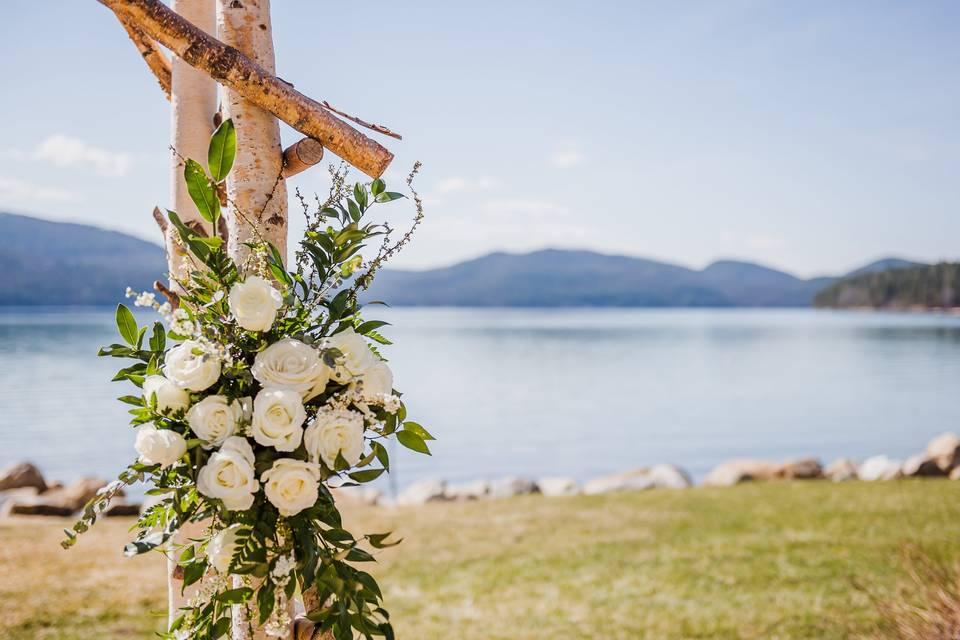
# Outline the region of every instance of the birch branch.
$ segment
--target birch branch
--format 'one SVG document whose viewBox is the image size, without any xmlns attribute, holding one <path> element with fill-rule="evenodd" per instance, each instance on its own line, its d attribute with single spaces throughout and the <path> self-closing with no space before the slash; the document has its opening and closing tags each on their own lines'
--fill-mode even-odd
<svg viewBox="0 0 960 640">
<path fill-rule="evenodd" d="M 372 178 L 380 177 L 393 159 L 393 154 L 381 145 L 339 119 L 320 103 L 299 92 L 289 84 L 279 79 L 239 51 L 210 36 L 172 11 L 158 0 L 98 0 L 121 18 L 128 21 L 166 47 L 188 64 L 208 74 L 221 84 L 232 89 L 257 106 L 271 113 L 305 135 L 317 139 L 325 147 Z"/>
<path fill-rule="evenodd" d="M 323 157 L 323 147 L 321 143 L 307 136 L 283 151 L 283 162 L 282 177 L 286 179 L 298 174 L 319 163 Z"/>
<path fill-rule="evenodd" d="M 170 61 L 153 40 L 147 36 L 138 28 L 118 16 L 119 21 L 138 50 L 149 68 L 156 78 L 168 101 L 171 101 L 172 81 L 172 73 Z"/>
</svg>

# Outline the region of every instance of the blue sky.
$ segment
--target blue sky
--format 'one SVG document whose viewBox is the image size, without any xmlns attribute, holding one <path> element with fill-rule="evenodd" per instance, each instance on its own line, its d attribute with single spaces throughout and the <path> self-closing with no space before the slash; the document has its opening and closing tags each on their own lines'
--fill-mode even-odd
<svg viewBox="0 0 960 640">
<path fill-rule="evenodd" d="M 417 158 L 425 163 L 419 187 L 427 196 L 427 218 L 416 240 L 395 264 L 410 267 L 442 265 L 498 249 L 518 251 L 555 245 L 653 257 L 697 267 L 719 258 L 751 259 L 805 275 L 842 271 L 890 254 L 927 260 L 960 258 L 960 5 L 953 2 L 586 2 L 532 1 L 339 3 L 275 0 L 273 11 L 278 73 L 303 92 L 401 132 L 404 142 L 386 141 L 398 156 L 387 177 L 397 181 Z M 0 209 L 93 224 L 159 240 L 149 210 L 167 204 L 168 104 L 112 14 L 93 0 L 7 0 L 0 30 L 0 68 L 6 84 L 0 104 Z M 317 168 L 290 181 L 306 192 L 327 191 L 326 172 Z M 399 224 L 411 211 L 395 206 L 390 218 Z M 284 129 L 285 141 L 295 141 L 297 133 Z"/>
</svg>

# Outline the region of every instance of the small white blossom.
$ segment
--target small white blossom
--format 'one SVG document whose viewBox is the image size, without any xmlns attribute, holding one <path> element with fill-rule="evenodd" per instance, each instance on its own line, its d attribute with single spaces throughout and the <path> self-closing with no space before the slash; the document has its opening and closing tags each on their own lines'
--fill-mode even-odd
<svg viewBox="0 0 960 640">
<path fill-rule="evenodd" d="M 186 336 L 194 335 L 195 329 L 195 325 L 190 319 L 189 314 L 184 310 L 179 308 L 173 312 L 170 326 L 170 330 L 177 335 Z"/>
<path fill-rule="evenodd" d="M 128 285 L 125 290 L 125 297 L 129 298 L 134 296 L 135 295 L 136 295 L 135 291 L 130 287 Z"/>
<path fill-rule="evenodd" d="M 153 307 L 155 303 L 155 293 L 145 291 L 138 294 L 134 303 L 137 307 Z"/>
<path fill-rule="evenodd" d="M 172 312 L 172 305 L 168 302 L 164 302 L 157 307 L 157 311 L 161 316 L 168 317 Z"/>
<path fill-rule="evenodd" d="M 291 620 L 287 611 L 286 600 L 286 596 L 282 590 L 276 594 L 276 604 L 270 617 L 263 627 L 264 632 L 267 636 L 279 638 L 284 638 L 288 637 Z"/>
<path fill-rule="evenodd" d="M 291 573 L 296 567 L 296 563 L 292 555 L 286 555 L 278 558 L 271 573 L 272 581 L 278 586 L 284 586 L 289 582 Z"/>
</svg>

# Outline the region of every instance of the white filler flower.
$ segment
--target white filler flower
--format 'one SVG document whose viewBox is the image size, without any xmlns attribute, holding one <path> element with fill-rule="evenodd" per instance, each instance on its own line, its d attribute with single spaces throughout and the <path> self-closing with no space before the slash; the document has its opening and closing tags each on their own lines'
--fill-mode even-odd
<svg viewBox="0 0 960 640">
<path fill-rule="evenodd" d="M 255 441 L 264 446 L 271 446 L 280 451 L 294 451 L 301 444 L 303 433 L 302 426 L 307 416 L 299 393 L 290 389 L 268 388 L 260 391 L 254 400 L 251 432 Z"/>
<path fill-rule="evenodd" d="M 264 484 L 264 491 L 268 500 L 277 508 L 282 516 L 292 516 L 311 506 L 317 501 L 320 473 L 316 464 L 293 459 L 279 459 L 274 462 L 271 468 L 262 474 L 261 479 Z"/>
<path fill-rule="evenodd" d="M 241 528 L 240 524 L 233 524 L 217 533 L 209 542 L 206 551 L 209 564 L 213 566 L 220 574 L 226 575 L 233 557 L 236 552 L 238 544 L 238 533 Z"/>
<path fill-rule="evenodd" d="M 217 382 L 221 372 L 221 364 L 218 356 L 207 352 L 199 341 L 187 340 L 167 351 L 165 359 L 164 373 L 167 378 L 180 388 L 195 392 L 203 391 Z"/>
<path fill-rule="evenodd" d="M 308 394 L 312 389 L 322 385 L 324 388 L 332 373 L 329 367 L 323 363 L 316 349 L 298 340 L 286 338 L 271 345 L 256 355 L 251 371 L 252 375 L 264 387 L 281 387 L 295 390 L 303 396 Z"/>
<path fill-rule="evenodd" d="M 211 455 L 207 463 L 198 473 L 197 488 L 200 493 L 211 498 L 221 499 L 228 510 L 246 510 L 252 506 L 254 495 L 259 489 L 259 483 L 256 478 L 254 467 L 255 458 L 251 445 L 244 437 L 232 436 L 227 439 L 220 450 Z"/>
<path fill-rule="evenodd" d="M 236 319 L 239 326 L 249 331 L 268 331 L 271 327 L 282 304 L 282 294 L 274 288 L 269 281 L 259 276 L 248 276 L 244 281 L 234 284 L 230 291 L 228 299 L 229 308 Z"/>
<path fill-rule="evenodd" d="M 351 327 L 326 339 L 323 344 L 325 348 L 337 348 L 342 354 L 334 373 L 334 377 L 341 382 L 345 382 L 354 377 L 362 375 L 379 361 L 369 348 L 364 338 Z"/>
<path fill-rule="evenodd" d="M 190 408 L 186 415 L 186 419 L 191 429 L 199 438 L 205 442 L 204 448 L 222 445 L 228 437 L 237 434 L 244 416 L 243 406 L 241 402 L 237 401 L 230 402 L 227 397 L 220 395 L 212 395 L 205 398 Z"/>
<path fill-rule="evenodd" d="M 179 387 L 162 375 L 150 375 L 145 378 L 143 385 L 143 394 L 148 403 L 155 394 L 158 409 L 161 413 L 174 412 L 180 410 L 186 410 L 190 404 L 189 392 Z"/>
<path fill-rule="evenodd" d="M 152 424 L 145 424 L 138 427 L 134 447 L 139 454 L 139 462 L 149 465 L 159 464 L 164 468 L 170 466 L 182 457 L 187 451 L 186 442 L 182 435 L 174 431 L 166 429 L 162 430 L 158 429 Z"/>
<path fill-rule="evenodd" d="M 334 469 L 338 452 L 350 466 L 354 466 L 362 456 L 364 444 L 364 423 L 362 415 L 357 412 L 343 409 L 325 409 L 318 412 L 314 421 L 306 430 L 304 436 L 305 447 L 312 460 L 317 461 L 322 460 L 330 469 Z"/>
</svg>

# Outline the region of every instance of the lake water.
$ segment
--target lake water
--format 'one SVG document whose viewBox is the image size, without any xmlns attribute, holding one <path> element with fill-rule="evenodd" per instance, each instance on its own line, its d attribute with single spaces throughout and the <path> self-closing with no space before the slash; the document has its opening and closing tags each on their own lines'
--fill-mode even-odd
<svg viewBox="0 0 960 640">
<path fill-rule="evenodd" d="M 839 456 L 860 458 L 879 453 L 902 457 L 918 451 L 932 437 L 945 430 L 960 430 L 960 318 L 936 315 L 820 312 L 809 310 L 673 310 L 371 309 L 371 316 L 394 323 L 383 332 L 397 343 L 385 349 L 413 418 L 437 435 L 431 459 L 402 450 L 396 452 L 394 481 L 400 486 L 425 477 L 443 477 L 453 481 L 508 475 L 567 475 L 582 479 L 659 462 L 676 462 L 700 478 L 718 462 L 733 457 L 785 458 L 812 455 L 828 461 Z M 127 383 L 108 382 L 122 361 L 95 357 L 99 345 L 115 341 L 112 309 L 0 310 L 0 466 L 28 458 L 53 478 L 68 480 L 83 474 L 115 475 L 134 455 L 124 406 L 113 398 L 127 392 Z"/>
</svg>

